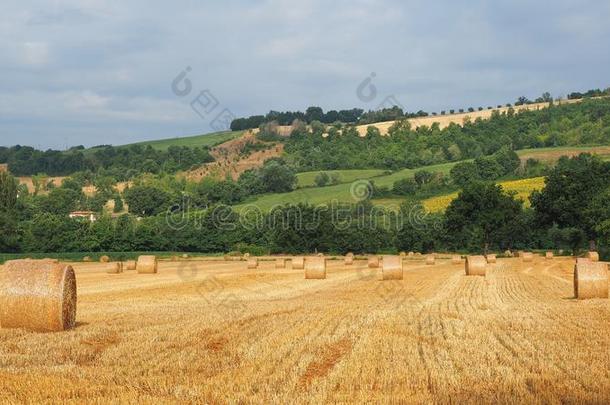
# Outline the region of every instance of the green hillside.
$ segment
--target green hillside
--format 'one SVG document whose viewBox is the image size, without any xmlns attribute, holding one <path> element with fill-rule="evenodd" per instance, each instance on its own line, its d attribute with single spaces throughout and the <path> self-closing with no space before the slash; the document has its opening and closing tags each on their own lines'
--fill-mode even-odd
<svg viewBox="0 0 610 405">
<path fill-rule="evenodd" d="M 319 171 L 303 172 L 297 174 L 298 188 L 314 187 L 316 177 L 321 173 L 326 173 L 330 176 L 337 176 L 338 184 L 349 183 L 359 179 L 368 179 L 383 175 L 388 171 L 379 169 L 361 170 L 355 169 L 357 170 L 337 170 Z"/>
<path fill-rule="evenodd" d="M 321 171 L 300 173 L 298 177 L 298 186 L 303 187 L 288 193 L 270 194 L 263 195 L 236 206 L 237 210 L 254 203 L 261 211 L 266 211 L 277 205 L 281 205 L 289 203 L 297 203 L 324 204 L 332 201 L 351 202 L 355 201 L 351 194 L 351 188 L 354 181 L 361 180 L 373 181 L 377 187 L 387 187 L 391 188 L 396 181 L 407 178 L 412 178 L 415 172 L 422 170 L 449 175 L 451 168 L 460 162 L 452 162 L 410 169 L 404 169 L 388 175 L 381 175 L 384 170 L 351 170 L 325 171 L 329 174 L 335 172 L 342 176 L 342 184 L 323 187 L 311 187 L 316 175 Z M 610 158 L 610 146 L 579 146 L 577 147 L 566 147 L 531 149 L 516 151 L 521 158 L 533 158 L 548 161 L 552 159 L 557 160 L 560 156 L 588 152 Z M 394 206 L 399 205 L 402 200 L 392 198 L 375 200 L 379 205 Z"/>
<path fill-rule="evenodd" d="M 244 131 L 227 131 L 225 132 L 221 132 L 201 135 L 166 139 L 136 143 L 135 145 L 150 146 L 158 150 L 165 150 L 171 146 L 198 147 L 212 147 L 236 138 L 242 135 Z M 131 145 L 123 145 L 127 147 Z"/>
</svg>

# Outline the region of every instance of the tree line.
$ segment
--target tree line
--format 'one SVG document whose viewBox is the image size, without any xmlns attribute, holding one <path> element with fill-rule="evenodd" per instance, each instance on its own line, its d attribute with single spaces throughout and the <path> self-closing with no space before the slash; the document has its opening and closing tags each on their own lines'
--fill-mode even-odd
<svg viewBox="0 0 610 405">
<path fill-rule="evenodd" d="M 201 252 L 226 252 L 232 250 L 273 253 L 307 253 L 316 251 L 328 253 L 417 251 L 421 252 L 444 251 L 479 252 L 487 250 L 500 251 L 507 249 L 562 249 L 576 252 L 594 247 L 607 255 L 610 244 L 610 164 L 588 153 L 569 159 L 563 157 L 548 175 L 544 189 L 531 196 L 531 209 L 493 182 L 480 180 L 466 183 L 445 213 L 428 214 L 414 201 L 406 201 L 397 212 L 375 206 L 369 201 L 337 207 L 287 204 L 263 213 L 253 205 L 238 212 L 224 204 L 212 204 L 204 209 L 189 209 L 191 202 L 177 204 L 153 215 L 138 219 L 136 215 L 126 214 L 116 219 L 104 216 L 92 223 L 81 219 L 73 219 L 34 200 L 21 196 L 15 179 L 5 173 L 0 174 L 0 251 L 7 252 L 184 251 Z"/>
</svg>

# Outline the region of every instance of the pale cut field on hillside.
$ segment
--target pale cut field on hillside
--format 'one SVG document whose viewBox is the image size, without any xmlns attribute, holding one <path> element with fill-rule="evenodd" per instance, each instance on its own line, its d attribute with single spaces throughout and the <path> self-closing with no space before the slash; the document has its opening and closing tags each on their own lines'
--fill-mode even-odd
<svg viewBox="0 0 610 405">
<path fill-rule="evenodd" d="M 423 126 L 431 127 L 436 122 L 442 130 L 452 124 L 456 124 L 462 126 L 466 120 L 473 122 L 479 118 L 485 120 L 490 119 L 494 111 L 501 114 L 508 113 L 512 108 L 515 112 L 532 111 L 536 111 L 549 107 L 549 103 L 535 103 L 533 104 L 518 106 L 487 109 L 480 111 L 443 115 L 432 116 L 408 119 L 413 130 Z M 357 126 L 357 130 L 361 136 L 365 136 L 369 126 L 377 127 L 382 135 L 388 134 L 389 130 L 395 121 L 382 122 Z M 578 99 L 576 100 L 562 100 L 559 104 L 570 104 L 582 102 L 583 100 Z"/>
<path fill-rule="evenodd" d="M 369 270 L 364 260 L 347 269 L 340 261 L 330 261 L 327 280 L 304 280 L 301 270 L 275 269 L 274 262 L 262 262 L 260 270 L 246 270 L 245 262 L 161 262 L 158 275 L 137 275 L 133 271 L 118 275 L 105 275 L 98 264 L 76 264 L 80 300 L 75 331 L 40 335 L 19 330 L 0 330 L 0 382 L 1 402 L 110 404 L 114 403 L 458 403 L 469 402 L 504 403 L 610 403 L 610 300 L 575 301 L 572 297 L 572 259 L 538 260 L 522 264 L 519 259 L 500 259 L 489 271 L 487 277 L 465 277 L 462 265 L 453 265 L 447 260 L 438 260 L 436 266 L 426 266 L 420 261 L 405 261 L 404 281 L 378 281 L 378 272 Z"/>
</svg>

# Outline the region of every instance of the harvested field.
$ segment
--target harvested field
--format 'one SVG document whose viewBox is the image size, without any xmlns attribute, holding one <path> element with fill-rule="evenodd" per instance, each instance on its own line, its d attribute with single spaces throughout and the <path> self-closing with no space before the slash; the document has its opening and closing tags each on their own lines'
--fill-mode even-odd
<svg viewBox="0 0 610 405">
<path fill-rule="evenodd" d="M 75 263 L 79 292 L 76 330 L 51 334 L 36 334 L 20 330 L 0 329 L 0 390 L 4 402 L 59 403 L 367 403 L 609 403 L 610 397 L 610 300 L 574 300 L 572 283 L 574 260 L 558 257 L 550 262 L 538 257 L 530 264 L 517 259 L 501 259 L 488 266 L 487 277 L 466 277 L 462 266 L 451 265 L 451 256 L 437 259 L 435 266 L 426 266 L 423 259 L 404 261 L 404 280 L 378 281 L 379 269 L 369 269 L 367 260 L 356 260 L 352 266 L 344 266 L 343 260 L 329 260 L 327 280 L 304 280 L 304 270 L 276 269 L 274 260 L 261 261 L 257 270 L 248 270 L 246 262 L 203 261 L 159 262 L 159 273 L 154 277 L 128 272 L 118 275 L 106 275 L 103 263 Z"/>
</svg>

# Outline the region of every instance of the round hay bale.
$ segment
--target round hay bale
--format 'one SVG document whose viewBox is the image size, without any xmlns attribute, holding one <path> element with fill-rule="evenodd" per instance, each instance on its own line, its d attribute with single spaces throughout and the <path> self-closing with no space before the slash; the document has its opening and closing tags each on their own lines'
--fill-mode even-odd
<svg viewBox="0 0 610 405">
<path fill-rule="evenodd" d="M 248 260 L 250 257 L 250 253 L 245 253 L 243 256 L 244 259 Z"/>
<path fill-rule="evenodd" d="M 354 257 L 353 253 L 349 253 L 345 256 L 344 263 L 346 265 L 353 265 L 354 261 Z"/>
<path fill-rule="evenodd" d="M 125 262 L 123 267 L 125 271 L 126 270 L 136 270 L 137 266 L 137 262 L 134 260 L 130 260 Z"/>
<path fill-rule="evenodd" d="M 368 258 L 368 267 L 371 268 L 379 268 L 380 264 L 380 261 L 379 256 L 372 256 Z"/>
<path fill-rule="evenodd" d="M 608 277 L 608 266 L 604 263 L 589 261 L 581 261 L 575 265 L 574 272 L 574 290 L 575 298 L 579 299 L 608 298 L 609 296 Z"/>
<path fill-rule="evenodd" d="M 92 260 L 90 256 L 86 256 L 83 258 L 83 262 L 92 262 Z"/>
<path fill-rule="evenodd" d="M 497 263 L 497 258 L 496 254 L 489 254 L 486 256 L 487 262 L 487 263 L 492 264 Z"/>
<path fill-rule="evenodd" d="M 136 267 L 138 274 L 156 274 L 158 270 L 157 260 L 156 256 L 148 255 L 143 255 L 138 258 Z"/>
<path fill-rule="evenodd" d="M 109 274 L 119 274 L 123 273 L 123 263 L 119 262 L 113 262 L 107 264 L 107 268 L 106 273 Z"/>
<path fill-rule="evenodd" d="M 408 255 L 409 258 L 413 258 L 415 256 L 414 252 L 409 252 Z"/>
<path fill-rule="evenodd" d="M 101 262 L 99 263 L 106 263 L 110 262 L 110 258 L 108 256 L 104 255 L 102 256 L 101 256 L 99 261 Z"/>
<path fill-rule="evenodd" d="M 486 274 L 487 263 L 487 259 L 483 256 L 467 256 L 465 264 L 465 271 L 467 276 L 485 276 Z"/>
<path fill-rule="evenodd" d="M 398 256 L 384 256 L 382 262 L 382 280 L 403 280 L 403 262 L 402 257 Z"/>
<path fill-rule="evenodd" d="M 504 252 L 504 256 L 507 257 L 512 257 L 514 256 L 511 250 L 507 250 Z"/>
<path fill-rule="evenodd" d="M 305 268 L 305 258 L 303 257 L 294 257 L 292 260 L 292 268 L 301 270 Z"/>
<path fill-rule="evenodd" d="M 435 255 L 431 254 L 426 257 L 426 265 L 435 265 L 435 259 L 436 261 Z"/>
<path fill-rule="evenodd" d="M 400 252 L 399 256 L 402 258 L 405 258 L 407 255 L 407 253 L 403 251 L 404 252 Z"/>
<path fill-rule="evenodd" d="M 534 257 L 533 253 L 529 252 L 523 252 L 521 256 L 523 260 L 523 262 L 532 262 L 534 261 Z"/>
<path fill-rule="evenodd" d="M 189 255 L 185 253 L 186 254 L 182 254 L 182 258 L 184 259 L 188 259 L 189 257 Z"/>
<path fill-rule="evenodd" d="M 462 262 L 462 257 L 458 255 L 454 255 L 453 257 L 452 255 L 452 264 L 457 265 L 461 264 Z"/>
<path fill-rule="evenodd" d="M 324 257 L 324 254 L 323 253 L 319 253 L 318 252 L 317 257 Z"/>
<path fill-rule="evenodd" d="M 326 279 L 326 258 L 322 257 L 310 257 L 305 260 L 305 279 Z"/>
<path fill-rule="evenodd" d="M 275 268 L 278 269 L 285 269 L 286 267 L 286 259 L 284 258 L 277 258 L 275 262 Z"/>
<path fill-rule="evenodd" d="M 252 258 L 252 257 L 247 260 L 247 269 L 257 269 L 258 267 L 258 259 L 256 258 Z"/>
<path fill-rule="evenodd" d="M 599 256 L 598 252 L 593 251 L 589 251 L 586 256 L 590 261 L 595 262 L 599 262 Z"/>
<path fill-rule="evenodd" d="M 548 251 L 547 253 L 546 251 L 545 258 L 547 260 L 553 260 L 554 258 L 554 253 L 550 251 Z"/>
<path fill-rule="evenodd" d="M 4 271 L 0 273 L 0 324 L 2 328 L 22 328 L 37 332 L 53 332 L 62 331 L 74 328 L 76 319 L 77 295 L 77 286 L 75 274 L 71 266 L 42 260 L 18 260 L 7 262 L 4 267 Z"/>
</svg>

